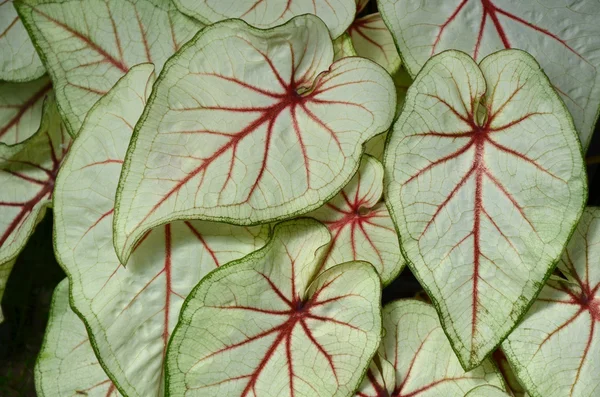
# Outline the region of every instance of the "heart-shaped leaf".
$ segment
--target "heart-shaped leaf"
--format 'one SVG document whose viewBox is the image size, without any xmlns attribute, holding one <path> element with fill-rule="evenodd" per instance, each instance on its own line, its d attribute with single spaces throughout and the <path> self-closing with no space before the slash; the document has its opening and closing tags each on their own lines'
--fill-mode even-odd
<svg viewBox="0 0 600 397">
<path fill-rule="evenodd" d="M 254 251 L 265 242 L 268 226 L 249 228 L 195 221 L 169 224 L 148 233 L 138 245 L 127 268 L 120 264 L 113 249 L 112 232 L 112 216 L 114 209 L 114 197 L 126 149 L 134 126 L 142 112 L 154 80 L 153 65 L 144 64 L 134 67 L 91 110 L 58 177 L 54 201 L 55 223 L 55 248 L 59 261 L 69 276 L 72 292 L 72 304 L 87 325 L 94 348 L 110 377 L 124 394 L 131 396 L 151 397 L 163 395 L 163 361 L 167 343 L 176 322 L 181 305 L 188 293 L 203 276 L 220 265 Z"/>
<path fill-rule="evenodd" d="M 391 75 L 397 72 L 401 64 L 401 60 L 394 42 L 393 37 L 384 22 L 379 13 L 375 13 L 356 19 L 349 28 L 348 32 L 358 55 L 372 60 L 384 67 Z"/>
<path fill-rule="evenodd" d="M 386 332 L 380 348 L 381 355 L 395 367 L 395 386 L 390 397 L 423 397 L 446 396 L 464 396 L 466 392 L 480 385 L 489 384 L 495 386 L 503 386 L 502 378 L 490 360 L 484 360 L 482 364 L 469 372 L 465 372 L 456 357 L 440 324 L 437 314 L 431 305 L 415 300 L 399 300 L 386 305 L 383 310 L 383 324 Z M 386 396 L 378 393 L 377 397 Z"/>
<path fill-rule="evenodd" d="M 569 114 L 537 63 L 530 55 L 518 50 L 504 50 L 487 57 L 478 65 L 466 54 L 456 51 L 447 51 L 431 59 L 419 74 L 408 92 L 403 112 L 394 126 L 385 155 L 385 167 L 389 174 L 386 196 L 401 237 L 401 245 L 411 268 L 428 292 L 440 315 L 442 324 L 463 366 L 468 370 L 479 364 L 510 332 L 537 294 L 559 257 L 585 205 L 586 179 L 580 145 Z"/>
<path fill-rule="evenodd" d="M 588 207 L 585 212 L 559 263 L 558 267 L 569 280 L 553 277 L 544 288 L 524 319 L 505 341 L 502 346 L 518 378 L 532 396 L 538 397 L 579 396 L 595 396 L 600 389 L 600 362 L 598 358 L 600 354 L 600 207 Z"/>
<path fill-rule="evenodd" d="M 202 25 L 180 13 L 170 1 L 148 0 L 21 0 L 16 6 L 49 72 L 55 87 L 57 99 L 61 113 L 71 135 L 77 134 L 85 116 L 97 100 L 109 90 L 117 80 L 125 74 L 130 67 L 143 62 L 153 63 L 159 72 L 164 62 L 198 31 Z"/>
<path fill-rule="evenodd" d="M 380 162 L 368 155 L 363 157 L 359 170 L 350 182 L 344 187 L 340 193 L 322 207 L 308 215 L 327 225 L 332 235 L 332 242 L 327 251 L 321 271 L 347 261 L 363 260 L 372 264 L 378 272 L 384 285 L 388 284 L 395 279 L 405 265 L 399 246 L 398 237 L 392 220 L 382 199 L 384 170 Z"/>
<path fill-rule="evenodd" d="M 395 388 L 395 369 L 392 364 L 377 354 L 370 364 L 368 371 L 354 397 L 388 397 L 392 396 Z"/>
<path fill-rule="evenodd" d="M 15 260 L 11 260 L 0 265 L 0 303 L 2 302 L 2 298 L 4 294 L 6 288 L 7 282 L 15 262 Z M 0 306 L 0 323 L 2 323 L 4 319 L 4 315 Z"/>
<path fill-rule="evenodd" d="M 600 100 L 600 46 L 597 39 L 600 35 L 600 8 L 597 1 L 566 2 L 485 0 L 378 0 L 379 10 L 395 38 L 396 43 L 410 75 L 415 76 L 431 56 L 449 49 L 461 50 L 478 60 L 501 49 L 516 48 L 524 50 L 535 57 L 564 101 L 572 115 L 584 149 L 589 144 L 599 112 Z"/>
<path fill-rule="evenodd" d="M 464 397 L 509 397 L 512 396 L 501 389 L 494 386 L 486 385 L 482 385 L 468 392 Z"/>
<path fill-rule="evenodd" d="M 247 225 L 281 219 L 318 208 L 339 191 L 351 178 L 358 167 L 364 141 L 389 128 L 395 108 L 395 95 L 392 80 L 383 68 L 368 60 L 356 57 L 342 59 L 332 64 L 333 50 L 326 26 L 314 15 L 302 15 L 272 30 L 257 30 L 238 20 L 227 21 L 207 27 L 170 60 L 157 82 L 147 107 L 134 133 L 119 185 L 115 222 L 115 249 L 124 264 L 133 246 L 152 227 L 177 219 L 206 219 Z"/>
<path fill-rule="evenodd" d="M 49 96 L 44 106 L 42 122 L 38 132 L 32 137 L 8 153 L 0 152 L 0 263 L 4 263 L 16 257 L 24 246 L 39 221 L 43 217 L 46 207 L 50 204 L 56 175 L 70 144 L 70 139 L 62 123 L 53 96 Z"/>
<path fill-rule="evenodd" d="M 45 337 L 35 367 L 35 380 L 37 395 L 41 397 L 75 396 L 98 397 L 120 397 L 121 395 L 103 370 L 93 351 L 85 326 L 81 320 L 72 310 L 69 305 L 69 290 L 68 280 L 64 279 L 56 288 L 53 296 Z"/>
<path fill-rule="evenodd" d="M 350 396 L 357 388 L 381 339 L 380 282 L 375 269 L 366 262 L 350 262 L 336 266 L 315 277 L 330 237 L 327 228 L 315 220 L 301 218 L 276 225 L 271 239 L 264 248 L 218 269 L 202 280 L 187 299 L 167 352 L 167 395 L 172 396 L 309 397 L 330 396 Z"/>
<path fill-rule="evenodd" d="M 355 16 L 356 6 L 354 0 L 288 0 L 284 1 L 278 0 L 237 0 L 233 2 L 218 0 L 173 0 L 182 12 L 195 18 L 208 25 L 231 18 L 240 18 L 255 27 L 264 29 L 274 27 L 283 24 L 296 16 L 304 14 L 313 14 L 319 17 L 327 26 L 333 38 L 340 36 L 352 22 Z"/>
<path fill-rule="evenodd" d="M 0 81 L 5 81 L 20 82 L 33 80 L 40 77 L 44 74 L 45 70 L 33 45 L 13 5 L 13 0 L 2 0 L 0 3 Z"/>
</svg>

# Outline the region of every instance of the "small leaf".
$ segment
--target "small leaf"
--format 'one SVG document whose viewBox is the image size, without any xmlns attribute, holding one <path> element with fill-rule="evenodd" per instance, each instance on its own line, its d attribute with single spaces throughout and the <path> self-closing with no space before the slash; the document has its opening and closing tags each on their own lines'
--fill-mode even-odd
<svg viewBox="0 0 600 397">
<path fill-rule="evenodd" d="M 70 145 L 70 139 L 61 121 L 53 96 L 49 96 L 45 103 L 41 125 L 37 133 L 12 151 L 0 152 L 0 219 L 0 263 L 6 262 L 16 257 L 24 246 L 39 220 L 43 217 L 46 207 L 50 205 L 56 176 L 62 160 Z"/>
<path fill-rule="evenodd" d="M 333 50 L 326 27 L 319 19 L 311 15 L 302 15 L 272 30 L 257 30 L 238 20 L 222 22 L 206 28 L 172 58 L 156 84 L 148 105 L 132 139 L 119 185 L 115 222 L 115 247 L 121 260 L 125 264 L 133 246 L 149 228 L 177 219 L 204 219 L 247 225 L 277 220 L 313 210 L 325 203 L 349 181 L 357 169 L 364 141 L 390 127 L 395 107 L 393 82 L 383 68 L 368 60 L 356 57 L 345 58 L 332 64 Z"/>
<path fill-rule="evenodd" d="M 386 196 L 401 237 L 401 245 L 411 268 L 427 291 L 439 312 L 443 326 L 463 366 L 468 369 L 478 365 L 509 333 L 526 310 L 552 269 L 583 210 L 586 194 L 586 177 L 580 146 L 568 112 L 534 59 L 522 51 L 506 50 L 486 57 L 479 66 L 466 54 L 449 50 L 431 59 L 409 88 L 403 112 L 396 123 L 386 151 L 384 163 L 389 175 Z"/>
<path fill-rule="evenodd" d="M 380 162 L 370 156 L 364 156 L 357 174 L 341 192 L 319 209 L 307 215 L 316 219 L 327 225 L 332 235 L 332 242 L 327 251 L 321 270 L 325 270 L 337 264 L 349 261 L 361 260 L 371 263 L 377 270 L 381 278 L 383 285 L 387 285 L 398 275 L 405 265 L 398 242 L 398 236 L 389 213 L 382 199 L 384 170 Z"/>
<path fill-rule="evenodd" d="M 159 72 L 165 61 L 198 31 L 203 26 L 178 12 L 170 1 L 148 0 L 21 0 L 16 6 L 35 44 L 39 50 L 54 84 L 59 108 L 71 135 L 76 135 L 87 113 L 98 99 L 103 95 L 134 65 L 145 62 L 153 63 Z"/>
<path fill-rule="evenodd" d="M 373 267 L 364 262 L 350 262 L 336 266 L 314 278 L 330 236 L 326 227 L 314 220 L 304 219 L 290 221 L 276 225 L 271 239 L 264 248 L 216 270 L 200 282 L 187 298 L 167 353 L 167 391 L 170 396 L 310 397 L 327 396 L 335 397 L 351 395 L 358 386 L 381 339 L 380 299 L 381 295 L 380 281 Z"/>
<path fill-rule="evenodd" d="M 351 37 L 346 33 L 345 33 L 333 41 L 334 61 L 336 61 L 346 57 L 357 56 L 356 51 L 352 43 Z"/>
<path fill-rule="evenodd" d="M 395 388 L 395 369 L 392 364 L 377 354 L 370 364 L 368 371 L 354 397 L 387 397 L 392 396 Z"/>
<path fill-rule="evenodd" d="M 9 277 L 13 267 L 16 260 L 14 259 L 0 265 L 0 303 L 2 302 L 2 298 L 4 294 Z M 2 308 L 0 306 L 0 323 L 2 323 L 4 319 L 4 316 L 2 312 Z"/>
<path fill-rule="evenodd" d="M 313 14 L 320 18 L 327 26 L 331 33 L 331 38 L 336 38 L 342 34 L 352 22 L 355 16 L 356 6 L 353 0 L 288 0 L 284 1 L 278 0 L 237 0 L 233 2 L 218 0 L 173 0 L 178 8 L 184 13 L 199 20 L 208 25 L 228 19 L 238 18 L 255 27 L 263 29 L 272 28 L 283 24 L 296 16 L 304 14 Z"/>
<path fill-rule="evenodd" d="M 486 385 L 481 386 L 477 387 L 467 393 L 464 397 L 509 397 L 511 396 L 501 389 L 494 386 Z"/>
<path fill-rule="evenodd" d="M 94 353 L 84 325 L 69 306 L 69 288 L 68 280 L 64 279 L 56 288 L 53 297 L 45 337 L 35 367 L 35 381 L 37 394 L 41 397 L 76 396 L 99 397 L 120 397 L 121 395 L 104 371 Z"/>
<path fill-rule="evenodd" d="M 595 396 L 600 388 L 600 379 L 598 375 L 600 371 L 600 323 L 600 207 L 588 207 L 585 212 L 558 265 L 560 270 L 577 280 L 577 285 L 555 281 L 549 281 L 523 320 L 504 342 L 502 347 L 518 378 L 532 396 L 538 397 L 579 396 Z"/>
<path fill-rule="evenodd" d="M 401 64 L 401 60 L 397 50 L 392 36 L 385 24 L 379 13 L 375 13 L 356 19 L 352 24 L 348 30 L 357 53 L 360 56 L 370 59 L 384 67 L 391 75 L 397 72 Z"/>
</svg>

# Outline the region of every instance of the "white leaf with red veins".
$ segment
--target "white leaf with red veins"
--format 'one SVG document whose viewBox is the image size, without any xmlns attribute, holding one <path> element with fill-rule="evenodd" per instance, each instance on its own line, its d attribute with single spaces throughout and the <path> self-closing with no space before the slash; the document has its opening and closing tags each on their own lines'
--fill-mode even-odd
<svg viewBox="0 0 600 397">
<path fill-rule="evenodd" d="M 384 67 L 391 75 L 397 72 L 401 64 L 401 60 L 395 45 L 394 40 L 379 13 L 375 13 L 356 19 L 352 24 L 348 30 L 357 53 L 360 56 L 370 59 Z"/>
<path fill-rule="evenodd" d="M 5 81 L 18 82 L 29 81 L 40 77 L 44 74 L 45 70 L 37 53 L 13 5 L 13 0 L 0 0 L 0 81 Z"/>
<path fill-rule="evenodd" d="M 76 135 L 87 113 L 98 99 L 103 95 L 134 65 L 146 62 L 151 63 L 160 71 L 165 61 L 198 31 L 203 25 L 181 14 L 170 1 L 156 0 L 23 0 L 17 3 L 17 7 L 28 31 L 39 50 L 54 84 L 59 108 L 71 135 Z"/>
<path fill-rule="evenodd" d="M 585 212 L 558 265 L 563 274 L 568 277 L 568 281 L 553 276 L 544 288 L 524 319 L 505 341 L 502 346 L 518 378 L 533 397 L 548 397 L 569 396 L 588 397 L 597 396 L 600 389 L 600 321 L 600 207 L 588 207 Z"/>
<path fill-rule="evenodd" d="M 518 50 L 505 50 L 487 57 L 478 65 L 466 54 L 456 51 L 447 51 L 431 59 L 419 74 L 409 89 L 402 114 L 395 124 L 384 157 L 385 168 L 389 173 L 386 189 L 386 199 L 401 236 L 401 245 L 411 268 L 435 304 L 446 332 L 463 366 L 468 369 L 477 365 L 505 338 L 525 312 L 559 257 L 584 207 L 587 187 L 581 148 L 569 114 L 537 63 L 530 55 Z"/>
<path fill-rule="evenodd" d="M 502 49 L 514 48 L 523 50 L 535 57 L 564 101 L 572 115 L 584 149 L 589 144 L 599 112 L 600 100 L 600 41 L 596 39 L 600 34 L 600 8 L 597 1 L 557 1 L 483 0 L 378 0 L 379 10 L 395 38 L 404 63 L 411 75 L 415 76 L 431 56 L 449 49 L 462 50 L 479 61 L 490 54 Z"/>
<path fill-rule="evenodd" d="M 395 369 L 391 363 L 381 357 L 378 353 L 370 364 L 368 371 L 354 397 L 391 397 L 395 388 Z"/>
<path fill-rule="evenodd" d="M 225 21 L 208 27 L 188 43 L 185 48 L 170 60 L 157 82 L 151 97 L 132 139 L 119 185 L 115 222 L 115 249 L 124 264 L 133 246 L 149 228 L 177 219 L 204 219 L 248 225 L 286 218 L 318 208 L 339 191 L 351 178 L 358 167 L 364 141 L 389 127 L 395 111 L 395 95 L 392 80 L 385 70 L 371 61 L 359 57 L 344 58 L 332 64 L 333 50 L 326 26 L 314 15 L 303 15 L 271 30 L 257 30 L 238 20 Z"/>
<path fill-rule="evenodd" d="M 315 277 L 330 237 L 326 227 L 311 218 L 276 224 L 270 240 L 264 248 L 213 272 L 192 291 L 186 301 L 167 353 L 167 396 L 311 397 L 333 397 L 350 396 L 358 387 L 381 340 L 380 281 L 374 268 L 366 262 L 350 262 L 336 266 Z"/>
<path fill-rule="evenodd" d="M 4 292 L 6 288 L 7 282 L 13 267 L 16 260 L 14 259 L 7 262 L 0 264 L 0 302 L 1 304 Z M 4 315 L 0 306 L 0 323 L 2 323 L 4 319 Z"/>
<path fill-rule="evenodd" d="M 73 147 L 59 174 L 54 201 L 55 223 L 55 250 L 59 261 L 67 273 L 71 283 L 72 305 L 87 325 L 94 348 L 108 374 L 122 392 L 129 396 L 151 397 L 163 395 L 163 361 L 167 343 L 186 295 L 205 274 L 222 264 L 250 253 L 264 244 L 269 227 L 245 228 L 205 222 L 182 222 L 165 225 L 148 233 L 138 245 L 127 268 L 121 265 L 113 250 L 112 227 L 115 194 L 124 157 L 134 126 L 142 112 L 154 81 L 153 65 L 145 64 L 134 67 L 91 110 Z"/>
<path fill-rule="evenodd" d="M 62 160 L 67 151 L 70 144 L 70 139 L 63 125 L 53 96 L 46 99 L 40 128 L 35 135 L 8 153 L 0 152 L 0 263 L 4 263 L 16 257 L 24 246 L 51 202 L 55 179 Z"/>
<path fill-rule="evenodd" d="M 479 366 L 469 372 L 465 372 L 456 357 L 441 326 L 436 312 L 431 305 L 415 300 L 398 300 L 385 306 L 383 310 L 383 324 L 386 332 L 379 352 L 394 366 L 396 383 L 391 397 L 417 397 L 462 396 L 475 387 L 487 384 L 494 386 L 503 387 L 502 378 L 491 361 L 487 359 Z"/>
<path fill-rule="evenodd" d="M 283 24 L 296 16 L 304 14 L 313 14 L 320 18 L 328 27 L 332 38 L 336 38 L 342 34 L 352 22 L 355 16 L 356 6 L 354 0 L 313 0 L 309 1 L 303 0 L 237 0 L 233 1 L 213 0 L 173 0 L 178 8 L 184 13 L 199 20 L 208 25 L 232 18 L 238 18 L 257 28 L 266 29 L 276 27 Z"/>
<path fill-rule="evenodd" d="M 39 128 L 41 122 L 44 99 L 52 93 L 52 89 L 50 81 L 47 77 L 43 77 L 37 80 L 25 83 L 12 83 L 0 82 L 0 157 L 7 150 L 5 145 L 15 145 L 24 141 L 36 133 Z"/>
<path fill-rule="evenodd" d="M 369 0 L 356 0 L 356 7 L 357 9 L 356 14 L 359 14 L 366 6 L 369 2 Z"/>
<path fill-rule="evenodd" d="M 488 385 L 484 385 L 473 389 L 466 394 L 465 397 L 509 397 L 512 396 L 501 389 L 493 386 Z"/>
<path fill-rule="evenodd" d="M 64 279 L 56 288 L 52 300 L 48 323 L 43 343 L 36 362 L 35 371 L 35 383 L 38 397 L 74 396 L 101 397 L 120 397 L 121 395 L 103 370 L 93 350 L 84 324 L 81 320 L 72 310 L 69 304 L 69 287 L 68 280 Z"/>
<path fill-rule="evenodd" d="M 405 263 L 400 250 L 398 238 L 393 222 L 382 198 L 384 170 L 380 162 L 368 155 L 363 157 L 359 170 L 350 182 L 333 199 L 317 210 L 306 215 L 319 220 L 328 227 L 332 236 L 332 242 L 327 251 L 321 270 L 325 270 L 340 263 L 356 260 L 361 260 L 371 263 L 377 270 L 384 286 L 394 280 L 403 268 Z"/>
<path fill-rule="evenodd" d="M 351 37 L 346 33 L 345 33 L 333 41 L 334 61 L 336 61 L 346 57 L 357 56 L 356 51 L 352 43 Z"/>
</svg>

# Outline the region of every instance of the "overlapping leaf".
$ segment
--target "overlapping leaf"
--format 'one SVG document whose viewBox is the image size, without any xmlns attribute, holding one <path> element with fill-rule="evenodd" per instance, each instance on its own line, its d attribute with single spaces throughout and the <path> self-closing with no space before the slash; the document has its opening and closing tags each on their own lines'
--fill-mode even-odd
<svg viewBox="0 0 600 397">
<path fill-rule="evenodd" d="M 411 268 L 427 290 L 440 315 L 442 323 L 462 364 L 467 369 L 477 365 L 513 328 L 539 290 L 560 254 L 583 209 L 586 193 L 586 180 L 580 146 L 568 112 L 534 59 L 522 51 L 505 50 L 484 58 L 479 66 L 466 54 L 450 50 L 431 59 L 409 89 L 403 112 L 396 123 L 385 154 L 385 165 L 389 175 L 386 196 L 401 237 L 404 252 Z"/>
<path fill-rule="evenodd" d="M 71 283 L 73 308 L 81 315 L 87 326 L 96 351 L 109 375 L 123 394 L 142 397 L 163 396 L 163 360 L 168 340 L 177 320 L 180 308 L 187 294 L 206 273 L 222 264 L 253 251 L 264 244 L 269 227 L 247 228 L 203 222 L 182 222 L 165 225 L 146 234 L 143 241 L 138 244 L 126 269 L 120 264 L 113 249 L 112 232 L 112 219 L 114 208 L 114 198 L 125 152 L 135 124 L 145 105 L 154 77 L 152 65 L 144 64 L 135 67 L 104 96 L 90 112 L 68 158 L 59 174 L 54 201 L 55 218 L 55 240 L 57 257 L 68 275 Z"/>
<path fill-rule="evenodd" d="M 16 257 L 24 246 L 39 220 L 43 217 L 46 207 L 50 204 L 56 176 L 62 160 L 70 144 L 70 139 L 62 123 L 53 97 L 49 97 L 44 107 L 44 113 L 39 131 L 32 137 L 9 153 L 0 152 L 0 263 L 4 263 Z"/>
<path fill-rule="evenodd" d="M 344 58 L 332 64 L 333 51 L 328 32 L 322 21 L 311 15 L 303 15 L 271 30 L 257 30 L 238 20 L 226 21 L 207 28 L 192 40 L 169 62 L 157 83 L 132 140 L 119 185 L 115 223 L 115 248 L 124 264 L 136 242 L 152 227 L 175 219 L 190 218 L 225 221 L 237 224 L 251 224 L 279 219 L 316 209 L 341 189 L 356 172 L 364 141 L 388 128 L 392 120 L 395 107 L 393 82 L 385 70 L 371 61 L 359 57 Z"/>
<path fill-rule="evenodd" d="M 559 268 L 567 278 L 552 277 L 544 288 L 524 319 L 505 341 L 502 346 L 518 378 L 532 396 L 538 397 L 579 396 L 593 397 L 600 391 L 600 362 L 598 358 L 600 354 L 600 209 L 596 207 L 588 207 L 585 212 L 559 263 Z"/>
<path fill-rule="evenodd" d="M 264 29 L 275 27 L 284 23 L 296 16 L 304 14 L 312 14 L 318 16 L 327 26 L 333 38 L 340 36 L 348 27 L 355 17 L 356 6 L 354 0 L 289 0 L 285 1 L 277 0 L 239 0 L 233 1 L 211 0 L 173 0 L 182 12 L 195 18 L 208 25 L 231 18 L 240 18 L 255 27 Z"/>
<path fill-rule="evenodd" d="M 0 265 L 0 303 L 1 303 L 7 283 L 9 277 L 15 262 L 15 260 L 11 260 Z M 2 323 L 4 319 L 4 315 L 0 306 L 0 323 Z"/>
<path fill-rule="evenodd" d="M 431 56 L 449 49 L 461 50 L 473 56 L 477 61 L 496 51 L 507 48 L 518 48 L 526 51 L 535 57 L 566 104 L 573 118 L 584 148 L 588 145 L 599 113 L 600 99 L 600 43 L 597 39 L 600 35 L 600 24 L 596 23 L 600 15 L 600 8 L 597 1 L 562 2 L 503 0 L 378 0 L 379 10 L 395 38 L 407 69 L 414 77 Z"/>
<path fill-rule="evenodd" d="M 395 388 L 395 368 L 388 361 L 384 359 L 378 354 L 374 358 L 369 367 L 368 371 L 354 397 L 388 397 L 392 396 Z"/>
<path fill-rule="evenodd" d="M 351 37 L 346 33 L 345 33 L 333 41 L 334 61 L 336 61 L 346 57 L 353 56 L 357 56 L 356 51 L 352 43 Z"/>
<path fill-rule="evenodd" d="M 23 0 L 17 3 L 17 8 L 47 67 L 55 87 L 58 105 L 71 135 L 77 134 L 85 116 L 96 101 L 109 90 L 116 81 L 125 74 L 130 67 L 143 62 L 153 63 L 159 72 L 164 62 L 198 31 L 202 25 L 178 12 L 170 1 L 156 0 Z"/>
<path fill-rule="evenodd" d="M 99 397 L 117 397 L 121 396 L 112 382 L 105 373 L 94 353 L 84 325 L 69 306 L 69 289 L 68 280 L 64 279 L 56 288 L 53 297 L 45 337 L 35 367 L 35 380 L 37 395 L 41 397 L 76 396 Z"/>
<path fill-rule="evenodd" d="M 33 80 L 40 77 L 44 74 L 45 70 L 33 45 L 13 5 L 13 0 L 2 0 L 0 3 L 0 81 L 5 81 L 20 82 Z"/>
<path fill-rule="evenodd" d="M 400 273 L 405 263 L 400 250 L 397 234 L 392 220 L 382 199 L 384 170 L 380 162 L 370 156 L 364 156 L 357 173 L 338 195 L 316 211 L 308 214 L 328 226 L 332 236 L 332 242 L 327 251 L 321 270 L 325 270 L 340 263 L 356 260 L 363 260 L 372 264 L 378 272 L 384 285 L 388 284 Z"/>
<path fill-rule="evenodd" d="M 391 75 L 397 72 L 401 64 L 401 60 L 397 50 L 392 36 L 385 24 L 379 13 L 375 13 L 358 18 L 353 22 L 348 31 L 358 55 L 372 60 L 384 67 Z"/>
<path fill-rule="evenodd" d="M 497 349 L 491 356 L 496 364 L 504 379 L 509 389 L 514 397 L 528 397 L 528 395 L 523 387 L 519 382 L 505 355 L 501 349 Z"/>
<path fill-rule="evenodd" d="M 493 386 L 487 385 L 482 385 L 468 392 L 464 397 L 509 397 L 511 396 L 501 389 Z"/>
<path fill-rule="evenodd" d="M 264 248 L 213 272 L 194 289 L 186 301 L 167 353 L 167 391 L 170 396 L 310 397 L 329 396 L 349 396 L 356 390 L 381 340 L 380 282 L 375 269 L 366 262 L 350 262 L 333 267 L 315 278 L 325 249 L 330 240 L 327 228 L 315 220 L 301 219 L 276 225 L 271 239 Z"/>
</svg>

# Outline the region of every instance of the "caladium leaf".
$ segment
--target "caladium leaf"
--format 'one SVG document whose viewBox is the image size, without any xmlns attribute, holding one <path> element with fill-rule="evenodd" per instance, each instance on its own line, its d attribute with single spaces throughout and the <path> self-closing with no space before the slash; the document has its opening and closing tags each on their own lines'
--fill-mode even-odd
<svg viewBox="0 0 600 397">
<path fill-rule="evenodd" d="M 385 68 L 390 74 L 394 74 L 399 68 L 401 64 L 401 60 L 395 45 L 393 37 L 384 22 L 379 13 L 375 13 L 356 19 L 352 24 L 348 30 L 349 35 L 351 36 L 354 47 L 358 55 L 373 60 Z"/>
<path fill-rule="evenodd" d="M 56 175 L 70 144 L 70 139 L 62 123 L 53 97 L 49 97 L 44 107 L 44 113 L 40 128 L 36 134 L 18 147 L 16 153 L 0 153 L 0 221 L 0 263 L 6 262 L 16 257 L 24 246 L 39 221 L 43 217 L 46 207 L 50 204 Z"/>
<path fill-rule="evenodd" d="M 395 369 L 392 364 L 377 354 L 370 365 L 368 371 L 354 397 L 388 397 L 392 396 L 395 388 Z"/>
<path fill-rule="evenodd" d="M 279 26 L 296 16 L 304 14 L 313 14 L 320 18 L 327 26 L 331 33 L 331 38 L 336 38 L 342 34 L 352 22 L 355 16 L 356 6 L 354 0 L 314 0 L 310 1 L 300 0 L 290 0 L 286 1 L 276 0 L 236 0 L 235 2 L 218 0 L 174 0 L 174 2 L 182 12 L 195 18 L 208 25 L 231 18 L 240 18 L 255 27 L 264 29 Z"/>
<path fill-rule="evenodd" d="M 501 389 L 493 386 L 487 385 L 483 385 L 478 387 L 477 387 L 467 393 L 464 397 L 509 397 L 511 396 Z"/>
<path fill-rule="evenodd" d="M 502 346 L 518 378 L 532 396 L 538 397 L 571 396 L 596 396 L 600 388 L 600 363 L 598 359 L 600 355 L 600 207 L 588 207 L 584 214 L 558 265 L 560 270 L 566 275 L 575 280 L 575 284 L 551 279 L 544 288 L 524 319 L 505 341 Z"/>
<path fill-rule="evenodd" d="M 46 72 L 33 45 L 13 5 L 13 0 L 2 0 L 0 3 L 0 81 L 5 81 L 20 82 L 33 80 L 42 76 Z"/>
<path fill-rule="evenodd" d="M 187 298 L 167 353 L 167 391 L 169 396 L 231 396 L 250 397 L 350 396 L 356 390 L 381 340 L 380 282 L 375 269 L 366 262 L 350 262 L 336 266 L 314 278 L 330 236 L 326 227 L 313 219 L 299 219 L 276 225 L 271 239 L 264 248 L 218 269 L 202 280 Z"/>
<path fill-rule="evenodd" d="M 50 95 L 52 91 L 50 80 L 46 77 L 41 78 L 27 83 L 0 83 L 0 156 L 5 150 L 3 145 L 14 145 L 24 141 L 33 135 L 39 129 L 42 115 L 43 104 L 46 97 Z"/>
<path fill-rule="evenodd" d="M 0 264 L 0 304 L 2 301 L 3 296 L 6 288 L 7 282 L 13 267 L 16 260 L 11 260 L 5 263 Z M 2 323 L 4 319 L 4 315 L 0 306 L 0 323 Z"/>
<path fill-rule="evenodd" d="M 484 360 L 482 364 L 469 372 L 465 372 L 456 357 L 440 324 L 437 314 L 431 305 L 415 300 L 399 300 L 386 305 L 383 310 L 383 323 L 386 333 L 383 339 L 380 351 L 386 360 L 393 364 L 395 371 L 395 386 L 391 397 L 410 397 L 460 396 L 477 386 L 486 384 L 503 387 L 502 378 L 490 360 Z"/>
<path fill-rule="evenodd" d="M 336 61 L 346 57 L 353 56 L 357 56 L 356 51 L 352 43 L 351 37 L 346 33 L 345 33 L 333 41 L 334 61 Z"/>
<path fill-rule="evenodd" d="M 59 261 L 67 273 L 71 282 L 73 306 L 87 325 L 95 350 L 111 378 L 124 395 L 146 397 L 163 395 L 163 359 L 167 344 L 185 296 L 205 274 L 222 264 L 252 252 L 265 242 L 268 226 L 250 228 L 196 221 L 173 223 L 151 231 L 137 246 L 127 269 L 120 264 L 112 247 L 112 220 L 114 209 L 114 197 L 126 149 L 134 126 L 142 112 L 154 80 L 153 65 L 143 64 L 132 68 L 91 110 L 58 177 L 54 201 L 55 221 L 55 249 Z"/>
<path fill-rule="evenodd" d="M 514 397 L 527 397 L 528 395 L 525 390 L 519 382 L 505 355 L 500 348 L 492 354 L 492 357 L 502 375 L 509 389 Z"/>
<path fill-rule="evenodd" d="M 344 58 L 332 64 L 333 51 L 328 32 L 323 22 L 313 15 L 302 15 L 272 30 L 257 30 L 238 20 L 227 21 L 207 27 L 170 60 L 157 82 L 147 107 L 134 133 L 119 185 L 115 218 L 115 249 L 124 264 L 133 246 L 150 228 L 175 219 L 197 219 L 214 220 L 246 225 L 276 220 L 316 209 L 339 191 L 350 179 L 357 169 L 364 141 L 387 129 L 392 121 L 395 105 L 393 82 L 385 70 L 371 61 L 359 57 Z"/>
<path fill-rule="evenodd" d="M 395 38 L 406 68 L 414 77 L 431 56 L 449 49 L 456 49 L 466 52 L 478 61 L 488 55 L 502 49 L 515 48 L 524 50 L 536 58 L 567 106 L 573 118 L 584 148 L 589 144 L 599 112 L 600 99 L 600 47 L 597 40 L 589 40 L 600 36 L 600 25 L 596 22 L 600 16 L 600 8 L 596 1 L 566 2 L 550 2 L 507 0 L 378 0 L 379 10 Z"/>
<path fill-rule="evenodd" d="M 35 380 L 37 395 L 41 397 L 72 396 L 103 397 L 117 397 L 121 396 L 112 382 L 105 373 L 94 353 L 85 326 L 81 320 L 72 310 L 69 305 L 69 287 L 68 280 L 64 279 L 56 288 L 53 297 L 45 337 L 35 367 Z"/>
<path fill-rule="evenodd" d="M 108 91 L 117 80 L 125 74 L 130 67 L 143 62 L 153 63 L 159 72 L 164 62 L 200 29 L 203 25 L 178 12 L 170 1 L 152 0 L 21 0 L 16 6 L 34 42 L 38 48 L 54 84 L 59 108 L 71 135 L 76 135 L 87 113 L 97 100 Z"/>
<path fill-rule="evenodd" d="M 383 159 L 389 175 L 386 196 L 401 237 L 401 244 L 411 269 L 428 292 L 440 315 L 443 326 L 463 366 L 467 369 L 473 368 L 505 338 L 528 307 L 552 269 L 582 212 L 586 194 L 586 177 L 580 146 L 570 116 L 535 60 L 520 50 L 504 50 L 487 57 L 478 65 L 466 54 L 456 51 L 447 51 L 431 59 L 409 88 L 403 112 L 395 125 Z"/>
<path fill-rule="evenodd" d="M 358 171 L 351 181 L 333 199 L 317 210 L 307 215 L 316 219 L 328 226 L 332 236 L 332 242 L 326 252 L 321 271 L 347 261 L 363 260 L 372 264 L 378 272 L 384 285 L 389 284 L 400 272 L 405 264 L 399 247 L 398 236 L 389 213 L 382 199 L 384 170 L 380 162 L 368 155 L 363 157 Z"/>
</svg>

